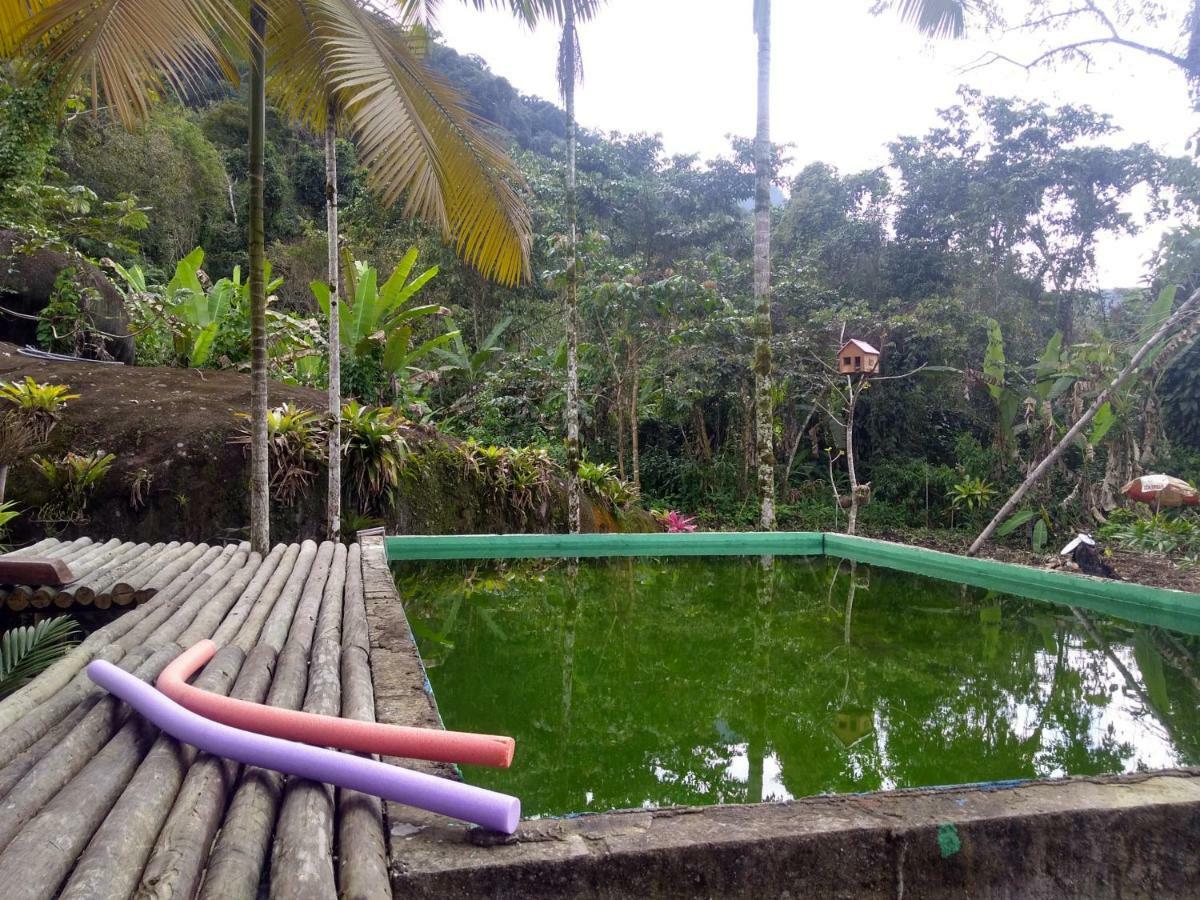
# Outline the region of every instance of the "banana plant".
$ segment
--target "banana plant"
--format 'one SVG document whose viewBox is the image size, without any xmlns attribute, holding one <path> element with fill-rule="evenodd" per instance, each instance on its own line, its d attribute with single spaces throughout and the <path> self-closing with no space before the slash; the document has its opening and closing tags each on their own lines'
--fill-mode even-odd
<svg viewBox="0 0 1200 900">
<path fill-rule="evenodd" d="M 384 371 L 394 378 L 406 376 L 419 360 L 452 342 L 460 333 L 452 330 L 413 346 L 414 327 L 425 317 L 446 314 L 444 308 L 437 304 L 417 304 L 411 303 L 424 286 L 438 274 L 438 267 L 434 266 L 409 279 L 418 257 L 418 250 L 412 247 L 383 284 L 379 286 L 377 270 L 362 260 L 346 267 L 347 289 L 339 318 L 339 335 L 343 352 L 355 361 L 377 355 Z M 325 282 L 313 282 L 310 286 L 327 321 L 330 314 L 330 287 Z"/>
<path fill-rule="evenodd" d="M 447 362 L 446 368 L 451 371 L 461 373 L 469 384 L 474 384 L 494 360 L 505 351 L 499 340 L 512 321 L 511 315 L 498 323 L 481 343 L 478 349 L 472 354 L 468 349 L 460 334 L 456 334 L 449 349 L 438 349 L 436 353 Z"/>
</svg>

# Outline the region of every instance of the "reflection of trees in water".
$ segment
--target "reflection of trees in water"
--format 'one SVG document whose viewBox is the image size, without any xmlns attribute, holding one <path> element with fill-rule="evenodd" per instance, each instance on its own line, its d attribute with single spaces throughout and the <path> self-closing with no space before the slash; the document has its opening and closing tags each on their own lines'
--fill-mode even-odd
<svg viewBox="0 0 1200 900">
<path fill-rule="evenodd" d="M 585 808 L 587 790 L 595 796 L 592 808 L 755 799 L 763 795 L 765 760 L 777 760 L 784 789 L 792 795 L 1051 774 L 1118 771 L 1133 763 L 1135 749 L 1100 726 L 1111 703 L 1111 659 L 1064 609 L 1008 597 L 990 597 L 949 584 L 832 561 L 779 558 L 766 570 L 759 561 L 621 560 L 582 565 L 572 580 L 564 563 L 509 568 L 503 575 L 467 567 L 423 566 L 401 579 L 413 628 L 438 634 L 445 643 L 432 645 L 442 666 L 431 670 L 440 707 L 450 727 L 513 733 L 519 741 L 511 772 L 468 772 L 470 780 L 519 793 L 528 809 L 563 812 Z M 1196 642 L 1165 633 L 1172 643 L 1151 634 L 1165 666 L 1161 691 L 1170 701 L 1146 712 L 1156 720 L 1171 719 L 1169 735 L 1188 763 L 1198 761 L 1197 690 L 1186 669 L 1197 661 Z M 1136 633 L 1124 624 L 1097 618 L 1094 623 L 1134 679 L 1143 679 L 1145 652 L 1132 649 Z M 865 721 L 874 728 L 856 739 Z"/>
</svg>

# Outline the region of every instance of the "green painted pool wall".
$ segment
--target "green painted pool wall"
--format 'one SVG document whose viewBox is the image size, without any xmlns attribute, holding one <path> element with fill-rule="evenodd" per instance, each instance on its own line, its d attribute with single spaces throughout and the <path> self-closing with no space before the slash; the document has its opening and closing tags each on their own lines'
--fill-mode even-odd
<svg viewBox="0 0 1200 900">
<path fill-rule="evenodd" d="M 548 535 L 541 534 L 404 536 L 387 538 L 388 559 L 392 561 L 407 560 L 527 558 L 573 558 L 619 556 L 734 556 L 757 555 L 821 555 L 823 551 L 823 535 L 818 532 L 706 532 L 687 534 L 608 534 Z"/>
<path fill-rule="evenodd" d="M 807 532 L 708 532 L 687 534 L 604 534 L 550 535 L 536 534 L 400 536 L 385 539 L 390 561 L 523 558 L 574 558 L 620 556 L 744 556 L 767 555 L 791 556 L 826 555 L 1002 592 L 1095 611 L 1144 624 L 1200 635 L 1200 595 L 968 557 L 867 538 L 833 533 Z"/>
</svg>

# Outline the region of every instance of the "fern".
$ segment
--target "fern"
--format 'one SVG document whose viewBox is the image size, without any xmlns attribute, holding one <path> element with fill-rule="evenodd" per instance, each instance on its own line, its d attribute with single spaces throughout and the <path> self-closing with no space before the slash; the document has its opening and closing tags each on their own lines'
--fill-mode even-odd
<svg viewBox="0 0 1200 900">
<path fill-rule="evenodd" d="M 59 659 L 77 643 L 78 626 L 70 616 L 62 616 L 42 621 L 33 626 L 17 627 L 4 632 L 0 637 L 0 697 L 6 696 L 23 686 Z"/>
</svg>

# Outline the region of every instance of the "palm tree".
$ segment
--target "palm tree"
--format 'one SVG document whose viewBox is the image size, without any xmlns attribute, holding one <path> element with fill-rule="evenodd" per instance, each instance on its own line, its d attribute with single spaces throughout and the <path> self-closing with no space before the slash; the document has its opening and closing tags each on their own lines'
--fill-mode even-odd
<svg viewBox="0 0 1200 900">
<path fill-rule="evenodd" d="M 325 133 L 326 179 L 327 260 L 329 282 L 328 385 L 328 417 L 327 436 L 328 464 L 326 533 L 329 539 L 339 540 L 341 531 L 341 414 L 339 268 L 339 238 L 335 109 L 330 103 Z"/>
<path fill-rule="evenodd" d="M 756 451 L 760 505 L 760 529 L 770 531 L 775 529 L 775 492 L 773 438 L 774 428 L 771 389 L 772 380 L 770 266 L 771 217 L 770 73 L 770 0 L 754 0 L 754 25 L 758 40 L 757 127 L 754 149 L 755 169 L 754 265 L 755 341 L 754 373 L 755 379 Z"/>
<path fill-rule="evenodd" d="M 755 164 L 754 269 L 753 293 L 755 308 L 754 388 L 756 427 L 756 453 L 760 507 L 760 529 L 769 531 L 775 528 L 774 422 L 772 404 L 771 299 L 770 280 L 771 226 L 770 63 L 771 0 L 753 0 L 754 27 L 758 39 L 757 72 L 757 125 L 754 153 Z M 959 37 L 964 32 L 966 15 L 974 0 L 878 0 L 875 11 L 894 8 L 902 19 L 932 37 Z"/>
<path fill-rule="evenodd" d="M 481 10 L 488 7 L 507 9 L 530 28 L 545 19 L 562 27 L 557 64 L 557 77 L 567 116 L 567 145 L 566 184 L 567 206 L 567 281 L 564 296 L 564 318 L 567 356 L 566 411 L 568 488 L 568 524 L 571 534 L 581 531 L 581 482 L 579 476 L 581 452 L 578 360 L 579 328 L 578 303 L 578 199 L 576 166 L 577 144 L 577 126 L 575 114 L 575 88 L 583 77 L 577 22 L 592 20 L 604 0 L 463 0 Z M 431 10 L 437 7 L 437 0 L 409 0 Z"/>
<path fill-rule="evenodd" d="M 267 405 L 263 199 L 266 95 L 297 122 L 323 134 L 335 107 L 357 139 L 372 188 L 389 204 L 404 196 L 406 212 L 437 226 L 465 260 L 487 277 L 510 285 L 529 275 L 530 217 L 518 193 L 519 173 L 454 91 L 425 67 L 419 36 L 411 26 L 421 4 L 408 0 L 399 4 L 400 19 L 386 18 L 367 0 L 254 0 L 248 13 L 234 0 L 0 0 L 0 51 L 29 53 L 63 92 L 83 81 L 130 127 L 147 116 L 154 97 L 168 89 L 183 94 L 218 70 L 237 78 L 230 47 L 247 46 L 250 65 L 249 260 L 252 348 L 251 547 L 265 553 L 269 540 L 266 416 Z"/>
</svg>

